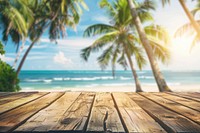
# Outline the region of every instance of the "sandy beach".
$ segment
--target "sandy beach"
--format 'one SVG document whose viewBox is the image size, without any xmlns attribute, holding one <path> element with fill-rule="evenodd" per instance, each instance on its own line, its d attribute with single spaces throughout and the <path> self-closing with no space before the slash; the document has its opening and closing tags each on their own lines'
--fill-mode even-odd
<svg viewBox="0 0 200 133">
<path fill-rule="evenodd" d="M 111 86 L 107 87 L 103 86 L 97 86 L 95 87 L 85 87 L 79 88 L 81 87 L 75 88 L 66 88 L 46 89 L 42 88 L 40 89 L 36 89 L 32 90 L 24 89 L 20 90 L 23 92 L 38 91 L 46 92 L 44 91 L 78 91 L 85 92 L 83 91 L 96 92 L 135 92 L 135 87 L 133 86 Z M 169 86 L 172 91 L 177 92 L 200 92 L 200 84 L 196 84 L 198 85 L 179 85 Z M 158 92 L 158 90 L 157 86 L 152 85 L 150 86 L 144 85 L 143 87 L 142 85 L 143 91 L 148 92 Z"/>
</svg>

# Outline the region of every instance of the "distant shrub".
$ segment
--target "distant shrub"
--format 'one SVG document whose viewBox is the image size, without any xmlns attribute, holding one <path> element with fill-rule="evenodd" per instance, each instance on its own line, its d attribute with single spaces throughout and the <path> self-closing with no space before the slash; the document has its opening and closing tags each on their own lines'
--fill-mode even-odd
<svg viewBox="0 0 200 133">
<path fill-rule="evenodd" d="M 1 58 L 0 61 L 0 92 L 15 92 L 20 90 L 19 84 L 19 80 L 15 71 L 10 65 L 5 62 L 1 61 Z M 0 43 L 0 54 L 4 54 L 6 52 L 3 50 L 3 46 L 1 42 Z"/>
</svg>

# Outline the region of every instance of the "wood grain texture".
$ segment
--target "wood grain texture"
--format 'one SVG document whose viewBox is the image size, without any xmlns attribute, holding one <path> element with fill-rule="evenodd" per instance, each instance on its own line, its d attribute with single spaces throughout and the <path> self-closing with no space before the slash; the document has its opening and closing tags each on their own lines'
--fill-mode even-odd
<svg viewBox="0 0 200 133">
<path fill-rule="evenodd" d="M 80 94 L 80 92 L 68 92 L 66 93 L 56 101 L 52 104 L 46 108 L 42 110 L 36 114 L 27 121 L 22 125 L 15 130 L 15 132 L 47 132 L 51 130 L 52 128 L 53 127 L 58 124 L 59 120 L 62 119 L 63 114 L 65 113 L 67 109 L 71 106 Z"/>
<path fill-rule="evenodd" d="M 192 93 L 179 93 L 181 92 L 178 93 L 172 92 L 167 93 L 169 94 L 181 97 L 193 100 L 199 102 L 200 102 L 200 97 L 196 97 L 193 95 L 190 94 Z"/>
<path fill-rule="evenodd" d="M 200 124 L 200 112 L 197 111 L 190 108 L 184 106 L 180 104 L 170 100 L 157 96 L 152 93 L 139 93 L 142 95 L 155 102 L 158 104 L 163 106 L 169 109 L 186 117 L 199 124 Z"/>
<path fill-rule="evenodd" d="M 93 106 L 90 119 L 87 127 L 87 131 L 90 132 L 104 132 L 109 131 L 114 133 L 118 133 L 125 132 L 125 131 L 118 115 L 118 113 L 116 109 L 112 98 L 110 93 L 97 93 L 95 97 L 94 105 Z"/>
<path fill-rule="evenodd" d="M 6 96 L 7 95 L 8 95 L 12 92 L 0 92 L 0 99 Z"/>
<path fill-rule="evenodd" d="M 0 106 L 0 114 L 4 113 L 15 108 L 23 105 L 34 100 L 43 96 L 49 93 L 45 92 L 41 92 L 39 93 L 30 93 L 30 95 L 26 96 L 26 97 L 15 100 L 13 102 L 9 102 L 5 104 L 1 105 Z"/>
<path fill-rule="evenodd" d="M 6 97 L 1 98 L 0 101 L 0 105 L 14 101 L 20 98 L 26 97 L 31 95 L 32 94 L 37 93 L 35 92 L 30 92 L 28 93 L 18 93 L 13 95 L 9 95 Z"/>
<path fill-rule="evenodd" d="M 126 128 L 127 132 L 133 133 L 138 132 L 146 133 L 149 132 L 154 132 L 158 133 L 165 132 L 163 128 L 152 118 L 140 107 L 132 100 L 125 94 L 121 93 L 112 93 L 113 97 L 118 109 L 120 115 L 123 123 Z"/>
<path fill-rule="evenodd" d="M 95 95 L 94 93 L 89 93 L 83 92 L 72 105 L 61 117 L 61 119 L 59 119 L 59 121 L 51 130 L 56 132 L 59 131 L 79 132 L 86 130 L 86 128 L 89 118 L 90 113 L 94 99 Z"/>
<path fill-rule="evenodd" d="M 198 92 L 182 92 L 179 94 L 185 95 L 199 99 L 200 99 L 200 93 Z"/>
<path fill-rule="evenodd" d="M 192 121 L 183 116 L 178 114 L 163 107 L 140 95 L 135 93 L 129 93 L 129 97 L 133 100 L 149 114 L 168 132 L 171 133 L 177 132 L 188 133 L 196 133 L 200 132 L 200 126 Z"/>
<path fill-rule="evenodd" d="M 173 95 L 171 95 L 167 93 L 152 93 L 155 95 L 162 97 L 166 99 L 171 100 L 178 103 L 190 108 L 200 112 L 200 102 L 195 101 L 190 99 L 185 99 L 187 98 L 180 97 Z"/>
<path fill-rule="evenodd" d="M 20 125 L 36 113 L 42 109 L 43 109 L 48 106 L 53 102 L 59 98 L 59 97 L 64 94 L 60 92 L 61 93 L 51 93 L 44 96 L 29 103 L 25 104 L 25 105 L 12 110 L 0 115 L 0 132 L 6 132 L 10 131 L 14 129 Z"/>
</svg>

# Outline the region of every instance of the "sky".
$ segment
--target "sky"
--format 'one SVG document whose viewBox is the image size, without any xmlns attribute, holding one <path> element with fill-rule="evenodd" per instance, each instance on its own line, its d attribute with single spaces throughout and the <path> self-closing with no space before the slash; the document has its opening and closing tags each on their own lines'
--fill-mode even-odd
<svg viewBox="0 0 200 133">
<path fill-rule="evenodd" d="M 109 19 L 105 11 L 99 8 L 98 3 L 101 0 L 85 0 L 89 8 L 89 11 L 84 11 L 81 17 L 80 23 L 77 26 L 75 32 L 73 29 L 67 28 L 67 37 L 63 39 L 59 39 L 57 44 L 49 41 L 47 32 L 45 33 L 37 44 L 33 48 L 29 54 L 22 69 L 23 70 L 101 70 L 96 60 L 96 59 L 99 54 L 100 53 L 92 54 L 88 62 L 83 61 L 80 57 L 80 50 L 85 47 L 89 46 L 95 39 L 95 37 L 89 38 L 82 38 L 83 32 L 89 25 L 100 23 L 109 24 Z M 174 34 L 177 29 L 182 25 L 189 22 L 185 14 L 178 1 L 179 0 L 171 0 L 171 4 L 164 7 L 160 4 L 157 4 L 157 10 L 152 13 L 155 19 L 155 23 L 164 26 L 168 31 L 171 37 L 171 44 L 169 44 L 169 48 L 172 54 L 170 62 L 166 65 L 159 63 L 161 70 L 179 70 L 181 71 L 200 70 L 200 46 L 196 45 L 190 52 L 190 46 L 193 39 L 189 36 L 185 36 L 174 38 Z M 1 59 L 12 65 L 16 56 L 16 48 L 12 42 L 7 42 L 5 48 L 6 52 L 5 56 L 0 56 Z M 195 5 L 195 2 L 188 1 L 186 6 L 190 9 L 193 9 Z M 25 47 L 21 55 L 23 55 L 30 43 L 28 39 L 25 44 Z M 145 70 L 149 70 L 150 66 L 148 65 L 144 67 Z M 122 69 L 119 65 L 116 69 Z M 157 0 L 157 3 L 160 3 L 159 0 Z M 112 67 L 108 67 L 108 71 L 109 69 Z"/>
</svg>

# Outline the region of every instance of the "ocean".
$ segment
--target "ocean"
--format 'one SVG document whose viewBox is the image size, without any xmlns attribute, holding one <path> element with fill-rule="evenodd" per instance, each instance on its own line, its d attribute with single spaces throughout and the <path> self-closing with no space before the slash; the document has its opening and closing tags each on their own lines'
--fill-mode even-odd
<svg viewBox="0 0 200 133">
<path fill-rule="evenodd" d="M 24 90 L 53 90 L 71 88 L 90 88 L 94 87 L 125 86 L 134 86 L 134 82 L 131 71 L 116 71 L 116 74 L 114 78 L 112 75 L 112 71 L 96 71 L 92 70 L 90 71 L 86 71 L 80 70 L 82 71 L 72 70 L 74 71 L 69 70 L 71 71 L 22 71 L 20 74 L 20 85 L 23 91 Z M 175 71 L 163 71 L 164 76 L 168 84 L 168 85 L 177 86 L 185 85 L 200 84 L 200 71 L 190 71 L 186 72 L 182 71 L 181 72 Z M 156 85 L 153 75 L 151 71 L 145 70 L 147 71 L 139 71 L 137 72 L 142 85 L 147 85 L 152 86 Z"/>
</svg>

